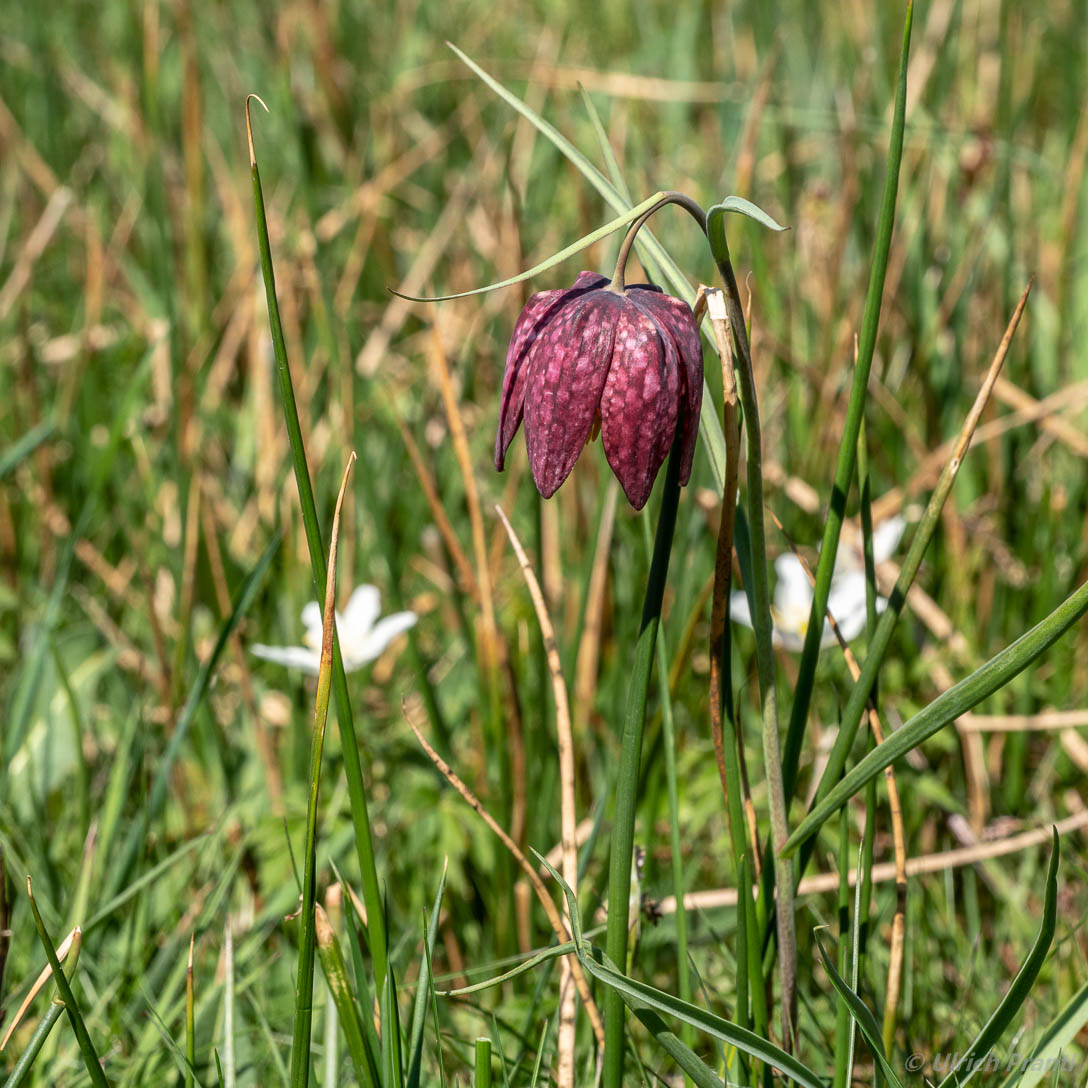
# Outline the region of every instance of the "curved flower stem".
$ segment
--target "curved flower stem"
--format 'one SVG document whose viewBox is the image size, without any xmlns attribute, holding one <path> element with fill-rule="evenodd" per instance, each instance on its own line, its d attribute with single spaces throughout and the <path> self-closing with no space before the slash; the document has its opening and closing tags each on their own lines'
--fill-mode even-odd
<svg viewBox="0 0 1088 1088">
<path fill-rule="evenodd" d="M 781 992 L 783 1044 L 791 1050 L 795 1033 L 796 977 L 796 944 L 792 865 L 777 855 L 788 836 L 787 806 L 783 784 L 778 719 L 763 506 L 761 436 L 753 370 L 744 314 L 725 236 L 724 215 L 718 214 L 708 221 L 707 237 L 725 289 L 727 315 L 737 349 L 737 378 L 747 443 L 747 481 L 752 558 L 754 610 L 753 615 L 763 726 L 762 737 L 774 855 L 774 875 L 778 896 L 776 911 Z"/>
<path fill-rule="evenodd" d="M 625 289 L 625 274 L 626 264 L 638 232 L 650 217 L 668 204 L 675 204 L 687 211 L 696 221 L 705 235 L 707 228 L 706 215 L 700 205 L 689 197 L 677 191 L 668 191 L 644 213 L 630 225 L 618 252 L 614 275 L 608 287 L 613 292 L 622 294 Z"/>
<path fill-rule="evenodd" d="M 609 958 L 616 964 L 626 964 L 629 926 L 632 851 L 642 743 L 648 693 L 656 645 L 664 589 L 673 539 L 680 489 L 680 443 L 674 442 L 667 466 L 661 504 L 625 718 L 616 788 L 610 855 L 606 948 Z M 604 1088 L 622 1088 L 624 1056 L 624 1003 L 617 991 L 609 989 L 605 996 Z"/>
</svg>

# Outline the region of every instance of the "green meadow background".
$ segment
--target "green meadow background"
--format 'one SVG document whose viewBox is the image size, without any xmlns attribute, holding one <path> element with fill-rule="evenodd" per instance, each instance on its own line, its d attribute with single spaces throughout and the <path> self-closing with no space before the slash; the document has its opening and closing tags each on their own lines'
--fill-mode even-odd
<svg viewBox="0 0 1088 1088">
<path fill-rule="evenodd" d="M 301 0 L 279 4 L 110 1 L 9 6 L 0 25 L 0 841 L 0 1031 L 4 1031 L 44 962 L 26 895 L 26 874 L 53 939 L 85 925 L 75 984 L 89 1030 L 113 1084 L 181 1083 L 187 949 L 194 942 L 196 1068 L 200 1081 L 245 1084 L 283 1084 L 294 1002 L 297 884 L 306 814 L 313 679 L 252 657 L 249 643 L 298 644 L 301 609 L 314 595 L 261 287 L 243 102 L 254 91 L 269 106 L 252 114 L 291 369 L 325 538 L 347 454 L 358 453 L 342 526 L 339 600 L 364 581 L 380 587 L 384 611 L 414 608 L 419 625 L 349 682 L 405 1019 L 421 957 L 422 920 L 449 859 L 433 966 L 440 988 L 488 978 L 551 939 L 501 844 L 435 770 L 409 731 L 401 703 L 514 839 L 545 853 L 559 840 L 559 780 L 551 690 L 530 598 L 493 506 L 505 509 L 541 576 L 574 705 L 578 817 L 590 821 L 580 899 L 589 925 L 604 895 L 611 787 L 649 557 L 641 519 L 617 496 L 599 443 L 590 444 L 558 496 L 543 504 L 532 485 L 520 436 L 500 476 L 491 463 L 506 343 L 529 292 L 569 284 L 580 269 L 610 270 L 616 236 L 527 285 L 432 306 L 392 297 L 463 292 L 527 268 L 607 221 L 614 214 L 552 145 L 481 83 L 444 44 L 452 41 L 604 168 L 586 94 L 600 118 L 634 199 L 677 188 L 706 206 L 736 192 L 792 228 L 779 236 L 738 217 L 729 240 L 750 316 L 764 449 L 772 556 L 795 545 L 814 562 L 843 420 L 882 187 L 903 14 L 898 4 L 556 2 L 499 9 L 475 0 L 394 4 Z M 1081 3 L 928 0 L 916 10 L 899 199 L 866 419 L 876 512 L 916 520 L 1024 286 L 1035 277 L 1028 308 L 918 580 L 927 597 L 903 616 L 880 682 L 881 705 L 895 726 L 1044 617 L 1088 575 L 1088 9 Z M 910 882 L 895 1059 L 964 1049 L 1016 972 L 1039 925 L 1046 841 L 965 866 L 942 865 Z M 1079 726 L 941 733 L 897 766 L 908 857 L 918 858 L 1083 817 L 1088 796 L 1088 712 Z M 708 720 L 709 593 L 719 506 L 702 450 L 681 503 L 663 623 L 673 690 L 684 884 L 691 891 L 736 885 Z M 468 1083 L 476 1035 L 490 1035 L 512 1084 L 529 1084 L 559 987 L 555 960 L 497 989 L 436 1003 L 440 1038 L 427 1023 L 423 1082 Z M 1066 1052 L 1083 1065 L 1088 1049 L 1085 831 L 1064 839 L 1053 950 L 1005 1048 L 1022 1053 L 1072 1000 Z M 1088 708 L 1088 627 L 1083 622 L 978 713 L 1007 716 Z M 810 932 L 837 919 L 834 892 L 803 897 L 799 910 L 802 1058 L 829 1076 L 836 1003 Z M 641 890 L 653 902 L 672 894 L 664 741 L 654 683 L 636 839 L 647 850 Z M 360 888 L 337 731 L 330 719 L 318 831 L 319 898 L 338 881 Z M 734 911 L 711 907 L 688 915 L 697 1001 L 727 1017 L 735 994 Z M 732 668 L 756 810 L 766 833 L 753 638 L 736 627 Z M 822 655 L 802 768 L 802 796 L 851 686 L 838 649 Z M 677 990 L 675 916 L 644 917 L 634 970 L 663 989 Z M 875 886 L 861 996 L 882 1004 L 895 888 Z M 688 218 L 666 208 L 653 229 L 694 283 L 715 281 L 709 252 Z M 62 1017 L 25 1083 L 88 1084 L 74 1036 Z M 506 661 L 499 715 L 490 713 L 479 585 L 489 585 Z M 200 673 L 247 577 L 277 538 L 280 544 L 206 684 Z M 327 1069 L 327 997 L 318 971 L 314 1036 L 315 1081 L 353 1083 L 347 1064 Z M 50 1005 L 46 986 L 0 1056 L 6 1075 Z M 646 1084 L 676 1072 L 636 1026 Z M 880 790 L 875 857 L 892 858 L 884 791 Z M 828 825 L 814 868 L 835 870 L 838 838 Z M 592 1070 L 591 1033 L 580 1024 L 579 1067 Z M 780 653 L 780 689 L 789 692 L 797 657 Z M 545 1037 L 540 1084 L 553 1063 L 554 1031 Z M 707 352 L 709 388 L 719 397 L 722 377 Z M 858 1076 L 872 1080 L 871 1058 L 859 1043 Z"/>
</svg>

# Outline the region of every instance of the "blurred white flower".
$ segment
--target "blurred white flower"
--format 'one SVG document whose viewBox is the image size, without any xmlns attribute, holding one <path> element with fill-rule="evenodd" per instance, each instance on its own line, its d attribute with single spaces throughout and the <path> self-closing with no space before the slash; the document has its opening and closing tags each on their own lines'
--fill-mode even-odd
<svg viewBox="0 0 1088 1088">
<path fill-rule="evenodd" d="M 771 610 L 773 622 L 773 641 L 775 646 L 797 652 L 803 648 L 813 597 L 813 589 L 800 560 L 792 553 L 784 553 L 774 561 L 777 578 Z M 849 642 L 861 633 L 866 623 L 866 584 L 863 559 L 860 550 L 839 545 L 828 601 L 828 610 L 834 618 L 844 638 Z M 904 518 L 896 516 L 883 522 L 873 531 L 874 563 L 879 564 L 892 556 L 905 528 Z M 734 592 L 730 598 L 731 619 L 748 627 L 753 626 L 747 595 L 743 592 Z M 837 639 L 825 618 L 820 647 L 832 646 Z M 887 604 L 885 598 L 877 597 L 877 612 L 883 611 Z"/>
<path fill-rule="evenodd" d="M 415 625 L 418 616 L 412 611 L 399 612 L 380 619 L 380 593 L 374 585 L 361 585 L 354 590 L 343 613 L 336 612 L 336 622 L 344 668 L 349 672 L 358 669 L 377 658 L 398 635 Z M 322 610 L 317 601 L 310 601 L 303 610 L 301 616 L 305 631 L 302 646 L 278 647 L 255 644 L 250 649 L 255 656 L 284 666 L 299 668 L 313 676 L 319 673 L 322 632 Z"/>
</svg>

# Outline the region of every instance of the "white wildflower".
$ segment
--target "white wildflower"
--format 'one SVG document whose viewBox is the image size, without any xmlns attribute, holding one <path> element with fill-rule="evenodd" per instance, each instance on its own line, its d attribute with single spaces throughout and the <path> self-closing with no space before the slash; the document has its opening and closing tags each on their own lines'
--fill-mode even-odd
<svg viewBox="0 0 1088 1088">
<path fill-rule="evenodd" d="M 356 670 L 377 658 L 398 635 L 415 625 L 419 617 L 412 611 L 399 612 L 379 619 L 381 609 L 379 589 L 371 585 L 361 585 L 354 590 L 343 613 L 336 612 L 336 624 L 345 671 Z M 310 601 L 303 610 L 301 616 L 305 631 L 301 646 L 275 647 L 255 643 L 250 649 L 255 656 L 284 666 L 298 668 L 314 676 L 319 673 L 322 632 L 322 610 L 317 601 Z"/>
<path fill-rule="evenodd" d="M 800 560 L 793 553 L 784 553 L 775 560 L 776 584 L 771 612 L 773 621 L 773 643 L 779 647 L 799 653 L 803 647 L 813 600 L 813 589 Z M 844 638 L 849 641 L 857 637 L 866 626 L 866 583 L 863 560 L 860 550 L 839 546 L 828 601 L 828 608 Z M 896 516 L 887 520 L 873 530 L 874 563 L 879 564 L 892 556 L 905 528 L 904 518 Z M 743 592 L 734 592 L 730 599 L 731 619 L 749 627 L 753 626 L 747 595 Z M 825 618 L 820 647 L 825 647 L 837 642 L 831 627 Z M 887 604 L 885 598 L 877 597 L 877 612 L 883 611 Z"/>
</svg>

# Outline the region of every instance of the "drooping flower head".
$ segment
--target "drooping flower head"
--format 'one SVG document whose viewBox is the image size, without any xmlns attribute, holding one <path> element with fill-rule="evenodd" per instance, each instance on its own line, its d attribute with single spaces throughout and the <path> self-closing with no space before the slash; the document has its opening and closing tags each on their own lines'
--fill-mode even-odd
<svg viewBox="0 0 1088 1088">
<path fill-rule="evenodd" d="M 597 273 L 581 272 L 570 289 L 545 291 L 531 297 L 516 323 L 507 356 L 495 453 L 495 467 L 502 471 L 510 444 L 523 422 L 531 473 L 541 495 L 549 498 L 569 475 L 581 451 L 599 427 L 605 454 L 633 508 L 641 509 L 648 499 L 657 474 L 677 436 L 680 442 L 680 483 L 686 485 L 691 473 L 703 386 L 701 338 L 692 310 L 686 303 L 646 284 L 624 286 L 621 272 L 612 281 Z"/>
</svg>

